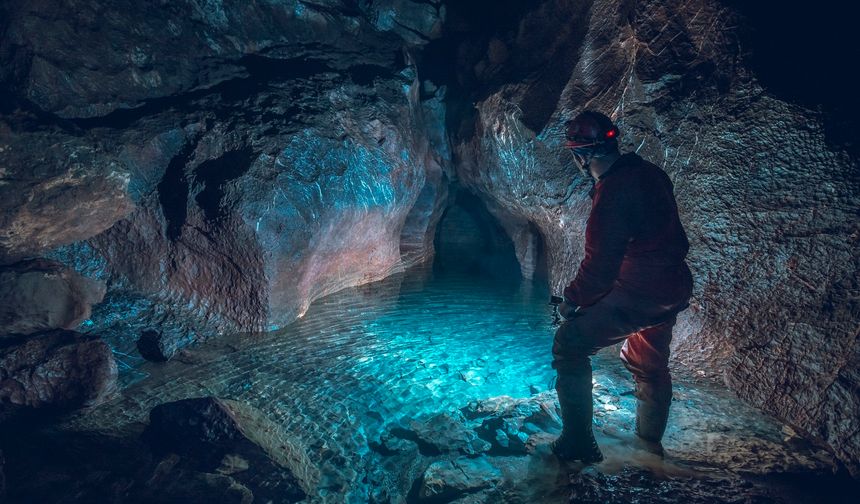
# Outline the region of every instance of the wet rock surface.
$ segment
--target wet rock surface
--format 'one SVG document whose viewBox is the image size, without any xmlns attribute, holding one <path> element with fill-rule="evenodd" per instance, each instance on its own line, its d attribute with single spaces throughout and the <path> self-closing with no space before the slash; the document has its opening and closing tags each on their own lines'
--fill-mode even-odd
<svg viewBox="0 0 860 504">
<path fill-rule="evenodd" d="M 449 502 L 465 494 L 473 493 L 497 485 L 501 480 L 501 472 L 484 458 L 473 459 L 467 458 L 460 458 L 455 460 L 434 462 L 424 473 L 418 495 L 421 502 Z"/>
<path fill-rule="evenodd" d="M 492 444 L 490 453 L 497 455 L 525 455 L 531 452 L 541 433 L 560 431 L 562 425 L 556 405 L 556 400 L 553 394 L 546 392 L 537 394 L 526 401 L 504 396 L 473 402 L 462 409 L 464 415 L 472 421 L 479 421 L 480 425 L 476 430 L 479 436 Z"/>
<path fill-rule="evenodd" d="M 4 417 L 13 410 L 20 408 L 36 408 L 65 409 L 99 404 L 116 390 L 117 367 L 110 348 L 105 342 L 72 331 L 56 330 L 30 337 L 20 345 L 7 345 L 0 350 L 0 417 Z"/>
<path fill-rule="evenodd" d="M 0 299 L 4 299 L 0 307 L 0 339 L 55 329 L 73 329 L 90 316 L 92 305 L 100 302 L 104 298 L 105 287 L 101 282 L 83 277 L 72 269 L 54 261 L 37 259 L 17 263 L 13 265 L 0 267 Z"/>
<path fill-rule="evenodd" d="M 408 502 L 702 502 L 733 501 L 744 502 L 803 502 L 812 497 L 836 503 L 845 490 L 853 487 L 851 481 L 833 475 L 837 465 L 832 456 L 820 448 L 809 446 L 786 425 L 781 428 L 765 419 L 708 383 L 687 383 L 688 377 L 675 390 L 669 428 L 663 442 L 667 452 L 665 461 L 636 448 L 634 439 L 635 399 L 625 387 L 632 385 L 616 370 L 601 376 L 595 384 L 595 433 L 607 459 L 601 464 L 585 468 L 578 464 L 561 464 L 549 453 L 549 443 L 560 433 L 561 425 L 555 392 L 541 392 L 527 398 L 497 397 L 473 401 L 461 409 L 458 415 L 438 415 L 423 422 L 411 421 L 411 435 L 390 435 L 403 430 L 402 422 L 391 425 L 379 442 L 390 450 L 374 450 L 392 471 L 421 454 L 426 469 L 416 478 L 414 466 L 400 475 L 414 475 Z M 489 442 L 491 449 L 465 457 L 458 450 L 467 435 L 450 436 L 450 432 L 470 431 Z M 420 449 L 426 443 L 416 432 L 431 432 L 431 424 L 437 427 L 434 450 Z M 809 478 L 834 487 L 817 493 L 799 481 Z M 801 474 L 796 486 L 784 484 Z M 414 443 L 411 451 L 401 444 Z M 395 450 L 389 440 L 398 439 Z M 461 424 L 457 429 L 450 424 L 455 421 Z"/>
<path fill-rule="evenodd" d="M 415 442 L 423 455 L 437 455 L 450 452 L 468 455 L 476 455 L 489 449 L 489 444 L 479 438 L 473 430 L 466 428 L 462 414 L 439 414 L 424 420 L 411 420 L 405 422 L 401 425 L 391 428 L 391 434 L 399 438 Z"/>
<path fill-rule="evenodd" d="M 227 475 L 249 489 L 255 497 L 264 501 L 297 502 L 303 499 L 314 489 L 316 480 L 315 469 L 305 455 L 291 444 L 285 433 L 253 407 L 235 401 L 211 398 L 190 399 L 159 405 L 150 412 L 150 423 L 143 436 L 157 454 L 174 453 L 183 458 L 177 462 L 163 462 L 171 468 L 157 471 L 170 473 L 178 490 L 184 486 L 174 466 L 213 475 Z M 204 488 L 226 484 L 224 480 L 207 477 L 198 478 Z M 237 496 L 244 496 L 243 492 L 237 490 Z"/>
</svg>

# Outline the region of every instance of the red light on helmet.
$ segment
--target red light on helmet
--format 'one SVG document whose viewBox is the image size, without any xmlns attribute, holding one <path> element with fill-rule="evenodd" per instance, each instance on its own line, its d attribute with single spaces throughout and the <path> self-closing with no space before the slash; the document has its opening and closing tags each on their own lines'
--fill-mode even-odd
<svg viewBox="0 0 860 504">
<path fill-rule="evenodd" d="M 609 129 L 611 130 L 607 131 L 605 136 L 610 139 L 616 137 L 617 133 L 617 130 L 613 129 Z"/>
</svg>

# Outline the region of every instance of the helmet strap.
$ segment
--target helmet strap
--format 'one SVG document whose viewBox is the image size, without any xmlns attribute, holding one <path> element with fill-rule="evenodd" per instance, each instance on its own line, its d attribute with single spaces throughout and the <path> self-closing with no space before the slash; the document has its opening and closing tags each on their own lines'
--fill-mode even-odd
<svg viewBox="0 0 860 504">
<path fill-rule="evenodd" d="M 577 166 L 582 174 L 587 178 L 591 178 L 591 174 L 589 168 L 590 163 L 594 156 L 593 150 L 592 152 L 590 149 L 588 155 L 584 155 L 578 154 L 571 150 L 571 153 Z"/>
</svg>

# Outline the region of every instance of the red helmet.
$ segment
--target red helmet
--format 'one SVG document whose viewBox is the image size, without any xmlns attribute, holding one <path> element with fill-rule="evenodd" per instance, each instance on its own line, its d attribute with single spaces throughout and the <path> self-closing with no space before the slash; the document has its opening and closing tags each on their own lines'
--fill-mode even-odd
<svg viewBox="0 0 860 504">
<path fill-rule="evenodd" d="M 617 139 L 619 135 L 619 130 L 608 117 L 598 112 L 588 110 L 581 113 L 566 123 L 566 148 L 575 149 L 592 147 L 596 150 L 609 150 L 617 148 Z"/>
</svg>

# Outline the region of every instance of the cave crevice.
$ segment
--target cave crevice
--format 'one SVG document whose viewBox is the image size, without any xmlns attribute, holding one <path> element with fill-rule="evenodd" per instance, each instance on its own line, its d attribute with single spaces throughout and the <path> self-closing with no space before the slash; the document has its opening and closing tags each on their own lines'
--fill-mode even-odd
<svg viewBox="0 0 860 504">
<path fill-rule="evenodd" d="M 226 210 L 223 205 L 223 199 L 225 195 L 225 185 L 248 172 L 256 158 L 253 151 L 249 146 L 233 151 L 227 152 L 216 158 L 205 161 L 197 166 L 194 170 L 194 180 L 196 184 L 201 184 L 202 188 L 195 196 L 196 203 L 204 213 L 206 220 L 216 223 L 224 219 Z"/>
<path fill-rule="evenodd" d="M 195 151 L 196 143 L 190 142 L 183 146 L 179 153 L 171 159 L 161 180 L 156 187 L 158 196 L 165 222 L 165 236 L 171 241 L 176 241 L 181 235 L 183 227 L 186 221 L 188 210 L 188 200 L 190 187 L 186 172 L 186 168 Z"/>
</svg>

